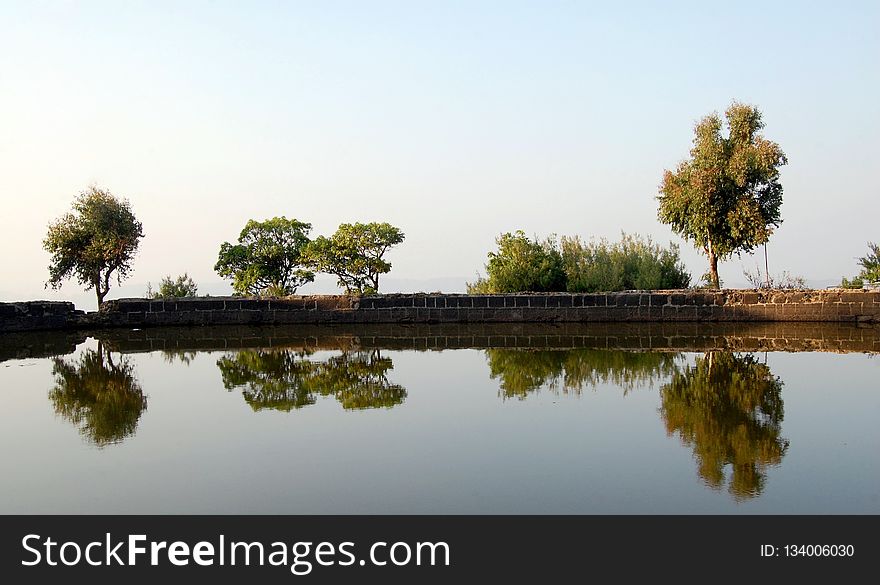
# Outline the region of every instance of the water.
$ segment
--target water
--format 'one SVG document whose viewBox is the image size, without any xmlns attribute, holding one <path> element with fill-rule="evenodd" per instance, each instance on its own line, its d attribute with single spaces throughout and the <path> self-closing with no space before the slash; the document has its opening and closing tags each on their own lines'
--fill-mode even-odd
<svg viewBox="0 0 880 585">
<path fill-rule="evenodd" d="M 834 328 L 751 330 L 654 327 L 547 327 L 434 328 L 421 326 L 365 329 L 212 329 L 103 332 L 93 337 L 82 334 L 37 334 L 0 337 L 0 513 L 489 514 L 573 513 L 578 514 L 849 514 L 880 514 L 880 375 L 880 357 L 863 350 L 877 347 L 878 331 Z M 783 351 L 755 351 L 763 345 Z"/>
</svg>

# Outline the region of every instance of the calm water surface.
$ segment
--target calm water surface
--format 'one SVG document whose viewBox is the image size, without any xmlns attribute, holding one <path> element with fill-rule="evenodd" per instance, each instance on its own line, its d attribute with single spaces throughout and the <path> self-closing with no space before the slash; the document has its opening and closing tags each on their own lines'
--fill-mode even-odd
<svg viewBox="0 0 880 585">
<path fill-rule="evenodd" d="M 702 347 L 660 351 L 612 349 L 641 344 L 617 338 L 572 349 L 566 337 L 545 338 L 540 349 L 515 334 L 487 342 L 475 337 L 471 348 L 437 350 L 437 338 L 424 341 L 429 350 L 402 349 L 422 342 L 366 343 L 356 336 L 286 343 L 272 338 L 213 335 L 209 341 L 145 341 L 111 339 L 39 340 L 54 357 L 15 358 L 18 339 L 7 338 L 5 361 L 0 362 L 0 513 L 328 513 L 482 513 L 673 514 L 735 513 L 880 514 L 880 358 L 869 353 L 791 352 L 749 353 Z"/>
</svg>

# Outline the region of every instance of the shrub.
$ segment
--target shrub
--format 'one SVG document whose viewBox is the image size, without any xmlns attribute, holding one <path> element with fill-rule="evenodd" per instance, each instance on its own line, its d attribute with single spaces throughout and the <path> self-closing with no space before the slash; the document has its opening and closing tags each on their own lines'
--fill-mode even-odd
<svg viewBox="0 0 880 585">
<path fill-rule="evenodd" d="M 804 290 L 807 288 L 805 279 L 800 276 L 795 276 L 784 270 L 782 274 L 776 277 L 764 275 L 761 271 L 759 267 L 754 273 L 744 269 L 743 274 L 752 287 L 758 289 L 797 290 Z"/>
<path fill-rule="evenodd" d="M 562 237 L 560 246 L 553 237 L 542 241 L 527 238 L 522 231 L 503 234 L 496 239 L 498 251 L 489 253 L 486 279 L 479 276 L 473 283 L 467 283 L 468 294 L 500 293 L 525 291 L 538 292 L 568 291 L 573 292 L 602 292 L 628 290 L 678 289 L 688 287 L 691 279 L 680 260 L 678 247 L 672 243 L 667 249 L 653 243 L 650 238 L 624 234 L 619 242 L 611 243 L 603 239 L 597 242 L 583 243 L 579 237 Z"/>
<path fill-rule="evenodd" d="M 541 292 L 564 291 L 566 286 L 566 281 L 562 257 L 553 238 L 549 238 L 542 242 L 535 238 L 529 239 L 522 230 L 511 233 L 504 233 L 496 239 L 498 251 L 488 253 L 488 262 L 486 266 L 487 279 L 478 277 L 476 282 L 467 284 L 468 293 L 502 293 L 531 291 Z"/>
<path fill-rule="evenodd" d="M 599 292 L 631 290 L 675 289 L 688 287 L 692 278 L 680 260 L 678 247 L 671 243 L 668 249 L 653 243 L 651 239 L 623 233 L 620 241 L 611 243 L 604 239 L 583 243 L 579 237 L 563 237 L 561 242 L 562 254 L 567 280 L 567 290 L 571 292 Z"/>
<path fill-rule="evenodd" d="M 170 298 L 180 298 L 197 296 L 197 285 L 186 272 L 175 279 L 171 279 L 170 275 L 163 278 L 160 283 L 158 291 L 153 291 L 150 283 L 148 283 L 146 296 L 153 299 Z"/>
<path fill-rule="evenodd" d="M 850 280 L 844 277 L 842 280 L 841 287 L 854 289 L 863 288 L 866 283 L 880 282 L 880 244 L 869 242 L 868 245 L 870 252 L 865 256 L 858 259 L 859 263 L 862 267 L 861 273 Z"/>
</svg>

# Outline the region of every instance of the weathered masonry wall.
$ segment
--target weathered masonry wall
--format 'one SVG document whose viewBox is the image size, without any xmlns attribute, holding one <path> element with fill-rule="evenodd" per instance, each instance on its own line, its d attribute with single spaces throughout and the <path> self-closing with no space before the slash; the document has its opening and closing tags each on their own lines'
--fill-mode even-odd
<svg viewBox="0 0 880 585">
<path fill-rule="evenodd" d="M 86 313 L 76 310 L 73 302 L 43 301 L 29 301 L 27 302 L 0 303 L 0 332 L 71 329 L 86 324 Z"/>
<path fill-rule="evenodd" d="M 880 322 L 880 292 L 845 292 L 835 291 L 779 292 L 724 291 L 720 292 L 664 292 L 589 294 L 450 295 L 446 294 L 416 294 L 351 297 L 346 296 L 292 297 L 280 299 L 243 299 L 234 297 L 161 301 L 122 299 L 108 302 L 103 305 L 95 323 L 122 326 L 235 324 L 376 323 L 500 323 L 533 322 L 623 322 L 638 321 L 679 322 L 720 321 L 775 321 Z"/>
<path fill-rule="evenodd" d="M 357 297 L 341 296 L 300 296 L 281 298 L 212 297 L 169 300 L 122 299 L 105 302 L 98 313 L 76 312 L 70 303 L 33 302 L 27 303 L 0 303 L 0 331 L 14 331 L 84 327 L 136 327 L 221 324 L 227 325 L 291 324 L 412 323 L 507 323 L 552 322 L 840 322 L 880 324 L 880 292 L 831 290 L 768 292 L 728 290 L 715 292 L 691 291 L 665 291 L 583 294 L 520 294 L 498 295 L 408 294 Z"/>
</svg>

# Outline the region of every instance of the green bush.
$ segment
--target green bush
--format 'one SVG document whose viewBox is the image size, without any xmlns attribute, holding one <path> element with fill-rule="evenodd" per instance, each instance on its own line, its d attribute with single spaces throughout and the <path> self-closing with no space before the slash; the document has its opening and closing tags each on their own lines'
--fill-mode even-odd
<svg viewBox="0 0 880 585">
<path fill-rule="evenodd" d="M 880 282 L 880 244 L 869 242 L 868 246 L 871 252 L 865 256 L 858 259 L 859 263 L 862 267 L 861 273 L 850 280 L 844 277 L 842 280 L 841 287 L 846 288 L 858 289 L 863 288 L 866 283 Z"/>
<path fill-rule="evenodd" d="M 153 299 L 170 298 L 181 298 L 197 296 L 198 291 L 196 283 L 189 277 L 186 272 L 175 279 L 171 279 L 170 275 L 163 278 L 160 283 L 158 291 L 153 291 L 150 283 L 148 283 L 146 296 Z"/>
<path fill-rule="evenodd" d="M 619 242 L 598 241 L 584 244 L 579 237 L 562 237 L 559 245 L 553 237 L 542 241 L 527 238 L 522 231 L 503 234 L 496 239 L 498 251 L 488 253 L 487 278 L 477 277 L 476 281 L 467 284 L 468 294 L 502 293 L 527 291 L 536 292 L 600 292 L 630 290 L 676 289 L 689 287 L 691 278 L 680 260 L 678 247 L 671 243 L 668 249 L 653 243 L 650 238 L 624 234 Z"/>
<path fill-rule="evenodd" d="M 567 280 L 567 290 L 571 292 L 600 292 L 630 290 L 646 290 L 687 288 L 692 278 L 680 261 L 679 250 L 675 243 L 665 248 L 653 243 L 651 239 L 624 233 L 619 242 L 609 242 L 604 239 L 584 244 L 577 236 L 571 238 L 563 237 L 561 241 L 562 254 Z"/>
<path fill-rule="evenodd" d="M 564 291 L 566 281 L 562 257 L 554 240 L 550 238 L 542 242 L 528 237 L 520 230 L 513 233 L 504 233 L 495 240 L 498 246 L 497 252 L 489 252 L 486 268 L 488 277 L 484 279 L 479 277 L 476 282 L 467 284 L 468 293 L 503 293 L 531 291 L 536 292 Z"/>
</svg>

